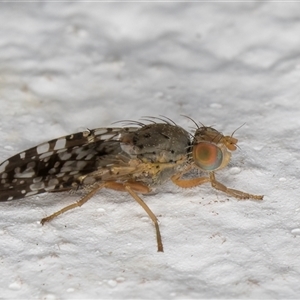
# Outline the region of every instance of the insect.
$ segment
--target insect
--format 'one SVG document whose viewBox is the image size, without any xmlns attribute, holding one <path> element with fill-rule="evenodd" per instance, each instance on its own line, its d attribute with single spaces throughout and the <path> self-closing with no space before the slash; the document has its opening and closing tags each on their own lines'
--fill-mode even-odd
<svg viewBox="0 0 300 300">
<path fill-rule="evenodd" d="M 179 187 L 190 188 L 206 183 L 210 183 L 212 187 L 238 199 L 245 199 L 262 200 L 264 196 L 251 194 L 229 188 L 216 180 L 214 172 L 227 166 L 231 158 L 231 152 L 236 150 L 238 140 L 232 136 L 225 136 L 212 127 L 200 126 L 191 119 L 196 126 L 195 133 L 191 134 L 167 118 L 149 118 L 141 119 L 148 123 L 133 121 L 128 121 L 125 127 L 99 128 L 80 132 L 54 139 L 15 155 L 3 162 L 0 166 L 0 201 L 10 201 L 47 192 L 57 192 L 81 189 L 84 193 L 80 200 L 42 219 L 42 224 L 49 221 L 71 209 L 81 206 L 100 190 L 105 188 L 129 193 L 143 208 L 152 220 L 155 227 L 158 251 L 164 252 L 158 221 L 155 215 L 139 195 L 149 193 L 156 186 L 170 180 Z M 204 176 L 193 178 L 184 178 L 182 177 L 194 168 L 204 172 Z"/>
</svg>

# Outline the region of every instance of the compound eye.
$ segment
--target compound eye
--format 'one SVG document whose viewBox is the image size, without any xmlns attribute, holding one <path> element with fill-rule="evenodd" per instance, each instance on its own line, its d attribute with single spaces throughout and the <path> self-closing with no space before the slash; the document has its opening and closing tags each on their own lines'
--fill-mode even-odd
<svg viewBox="0 0 300 300">
<path fill-rule="evenodd" d="M 194 161 L 202 170 L 211 171 L 218 169 L 222 163 L 223 159 L 223 154 L 220 148 L 215 145 L 211 143 L 205 142 L 201 142 L 193 147 L 193 155 Z"/>
</svg>

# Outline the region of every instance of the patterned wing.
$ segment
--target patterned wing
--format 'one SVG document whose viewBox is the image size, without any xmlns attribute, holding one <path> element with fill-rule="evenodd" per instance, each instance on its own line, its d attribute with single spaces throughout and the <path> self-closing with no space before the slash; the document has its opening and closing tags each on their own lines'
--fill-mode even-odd
<svg viewBox="0 0 300 300">
<path fill-rule="evenodd" d="M 0 201 L 13 200 L 45 192 L 50 192 L 68 190 L 78 187 L 78 177 L 93 172 L 107 161 L 114 161 L 116 156 L 122 151 L 118 139 L 120 132 L 129 131 L 127 132 L 135 131 L 137 127 L 128 127 L 126 128 L 101 128 L 80 132 L 49 141 L 15 155 L 3 162 L 0 166 Z"/>
</svg>

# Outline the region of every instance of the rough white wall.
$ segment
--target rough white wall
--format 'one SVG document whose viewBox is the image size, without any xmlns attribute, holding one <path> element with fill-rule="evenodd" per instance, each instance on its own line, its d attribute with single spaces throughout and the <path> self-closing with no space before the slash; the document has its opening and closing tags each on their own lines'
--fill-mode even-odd
<svg viewBox="0 0 300 300">
<path fill-rule="evenodd" d="M 123 119 L 136 119 L 146 115 L 166 115 L 188 130 L 193 124 L 180 114 L 187 115 L 206 125 L 213 126 L 228 135 L 245 123 L 235 134 L 240 146 L 229 167 L 218 173 L 217 178 L 226 185 L 253 193 L 266 195 L 263 202 L 238 201 L 207 186 L 184 190 L 169 184 L 159 188 L 156 194 L 143 197 L 160 220 L 165 252 L 157 254 L 154 228 L 142 209 L 128 195 L 104 190 L 82 207 L 67 213 L 42 227 L 39 223 L 40 219 L 77 200 L 76 195 L 60 194 L 46 194 L 24 200 L 0 204 L 0 293 L 2 298 L 44 299 L 121 298 L 165 299 L 198 298 L 298 298 L 300 291 L 300 227 L 299 202 L 300 46 L 300 3 L 247 3 L 59 3 L 41 2 L 37 3 L 0 3 L 0 156 L 1 160 L 44 141 L 86 128 L 102 127 Z"/>
</svg>

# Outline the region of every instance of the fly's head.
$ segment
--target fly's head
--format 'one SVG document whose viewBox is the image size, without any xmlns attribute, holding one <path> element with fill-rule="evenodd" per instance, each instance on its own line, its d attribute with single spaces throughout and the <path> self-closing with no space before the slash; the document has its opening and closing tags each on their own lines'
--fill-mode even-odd
<svg viewBox="0 0 300 300">
<path fill-rule="evenodd" d="M 231 151 L 236 150 L 238 140 L 232 136 L 225 136 L 213 128 L 209 127 L 202 126 L 197 129 L 194 136 L 193 143 L 193 151 L 192 149 L 193 160 L 197 167 L 204 171 L 212 172 L 223 168 L 229 164 L 231 157 Z"/>
</svg>

